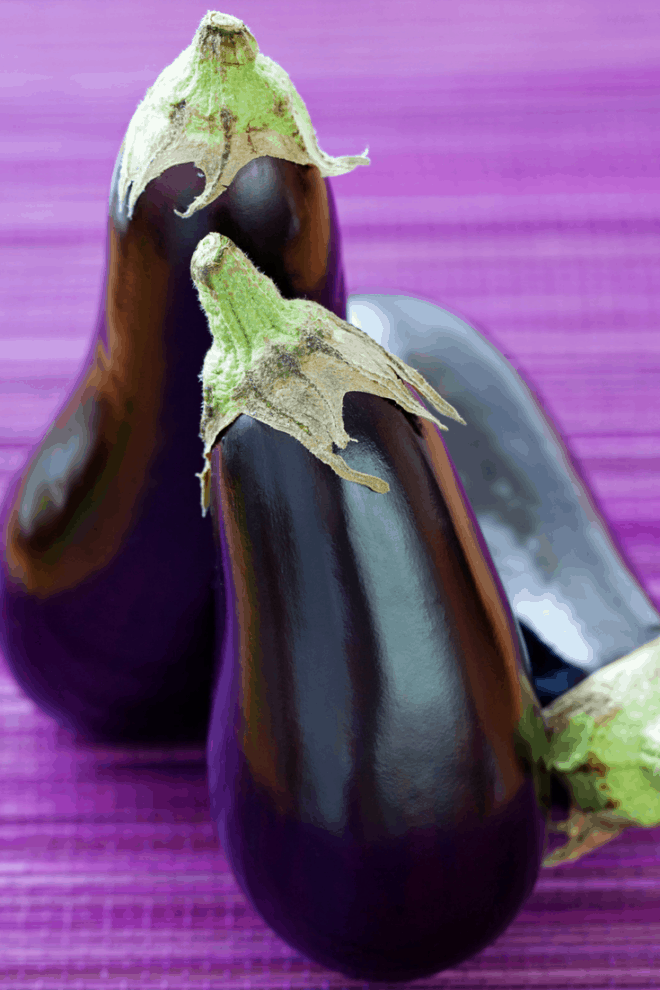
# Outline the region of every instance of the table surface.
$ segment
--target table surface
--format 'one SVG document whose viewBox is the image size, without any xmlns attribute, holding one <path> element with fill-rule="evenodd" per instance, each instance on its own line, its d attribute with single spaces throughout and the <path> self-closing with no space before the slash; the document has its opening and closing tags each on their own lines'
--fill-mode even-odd
<svg viewBox="0 0 660 990">
<path fill-rule="evenodd" d="M 333 180 L 343 232 L 348 291 L 402 293 L 426 298 L 464 317 L 489 335 L 533 384 L 563 431 L 616 535 L 654 601 L 660 603 L 660 344 L 658 325 L 660 238 L 659 152 L 660 10 L 656 0 L 581 0 L 536 4 L 523 0 L 304 2 L 247 0 L 231 10 L 249 24 L 264 51 L 288 70 L 311 111 L 323 149 L 337 155 L 370 149 L 372 166 Z M 81 749 L 22 695 L 4 666 L 0 667 L 0 983 L 16 988 L 307 988 L 359 986 L 305 961 L 273 935 L 247 905 L 227 869 L 209 818 L 203 752 Z M 89 343 L 101 286 L 108 185 L 122 133 L 145 88 L 191 39 L 207 3 L 3 0 L 0 48 L 0 496 L 68 392 Z M 544 871 L 525 908 L 500 940 L 470 961 L 420 984 L 436 988 L 660 988 L 660 829 L 631 831 L 577 864 Z"/>
</svg>

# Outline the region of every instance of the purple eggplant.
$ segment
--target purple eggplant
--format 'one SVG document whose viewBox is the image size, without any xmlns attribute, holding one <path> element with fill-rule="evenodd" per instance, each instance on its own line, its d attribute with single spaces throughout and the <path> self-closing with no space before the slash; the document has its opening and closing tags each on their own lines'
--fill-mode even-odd
<svg viewBox="0 0 660 990">
<path fill-rule="evenodd" d="M 343 396 L 343 423 L 351 442 L 324 447 L 305 431 L 317 421 L 318 395 L 335 381 L 335 346 L 317 329 L 324 319 L 321 308 L 300 301 L 284 305 L 280 334 L 275 290 L 244 265 L 246 288 L 236 284 L 239 263 L 217 239 L 206 238 L 221 257 L 213 270 L 211 250 L 192 267 L 214 312 L 209 318 L 216 342 L 203 367 L 210 506 L 227 590 L 225 631 L 208 743 L 210 802 L 225 854 L 243 891 L 273 930 L 307 957 L 359 980 L 415 980 L 461 962 L 489 943 L 506 928 L 533 887 L 542 857 L 546 816 L 525 721 L 541 725 L 524 672 L 524 646 L 485 545 L 435 424 L 358 385 Z M 264 338 L 249 345 L 244 379 L 227 386 L 236 355 L 262 319 Z M 288 388 L 300 395 L 301 405 L 282 411 Z M 347 326 L 332 318 L 336 340 L 350 338 Z M 241 324 L 245 292 L 253 302 L 249 318 Z M 355 354 L 361 332 L 353 328 L 348 350 Z M 290 332 L 299 313 L 300 345 Z M 270 374 L 275 383 L 269 392 L 263 386 Z"/>
<path fill-rule="evenodd" d="M 492 342 L 459 317 L 428 302 L 406 296 L 352 296 L 348 303 L 349 319 L 418 371 L 466 416 L 468 429 L 447 434 L 447 448 L 461 479 L 523 633 L 530 656 L 536 692 L 542 704 L 547 706 L 590 674 L 639 648 L 660 635 L 660 616 L 604 519 L 558 428 L 531 389 Z"/>
<path fill-rule="evenodd" d="M 189 275 L 194 245 L 211 230 L 229 235 L 287 297 L 305 296 L 344 316 L 346 306 L 338 230 L 331 189 L 321 175 L 349 171 L 358 160 L 332 159 L 319 151 L 304 107 L 284 72 L 259 53 L 255 39 L 239 20 L 209 11 L 189 47 L 156 81 L 130 123 L 111 186 L 105 292 L 94 342 L 86 368 L 54 424 L 33 454 L 5 504 L 1 580 L 3 645 L 13 673 L 25 691 L 60 722 L 90 739 L 147 742 L 205 739 L 212 686 L 215 631 L 215 598 L 223 599 L 222 577 L 216 573 L 210 522 L 201 517 L 195 476 L 199 414 L 199 372 L 208 344 L 208 329 Z M 268 119 L 252 134 L 245 105 L 259 107 L 255 92 L 283 128 L 294 112 L 301 129 L 307 124 L 307 144 L 268 130 Z M 202 137 L 194 129 L 207 114 Z M 273 152 L 260 154 L 258 141 Z"/>
</svg>

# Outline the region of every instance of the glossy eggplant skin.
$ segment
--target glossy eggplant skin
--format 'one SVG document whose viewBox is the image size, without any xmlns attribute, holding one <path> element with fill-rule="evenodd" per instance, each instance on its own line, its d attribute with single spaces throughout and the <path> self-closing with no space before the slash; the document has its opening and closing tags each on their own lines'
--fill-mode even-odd
<svg viewBox="0 0 660 990">
<path fill-rule="evenodd" d="M 596 670 L 624 656 L 660 635 L 660 617 L 607 523 L 557 427 L 528 384 L 489 339 L 458 316 L 427 301 L 404 296 L 364 295 L 349 298 L 349 317 L 386 348 L 420 372 L 465 417 L 467 427 L 446 433 L 446 446 L 458 472 L 524 636 L 531 661 L 535 689 L 541 703 L 546 706 Z"/>
<path fill-rule="evenodd" d="M 243 414 L 225 432 L 213 451 L 212 510 L 228 590 L 225 634 L 208 744 L 211 809 L 226 854 L 240 886 L 268 924 L 292 946 L 322 965 L 362 980 L 403 981 L 424 977 L 470 957 L 505 930 L 534 885 L 543 852 L 545 817 L 518 734 L 522 648 L 501 588 L 436 428 L 404 413 L 388 400 L 349 392 L 344 401 L 345 427 L 355 440 L 342 452 L 351 467 L 383 477 L 392 488 L 385 496 L 339 478 L 295 440 Z"/>
<path fill-rule="evenodd" d="M 148 185 L 129 220 L 117 199 L 118 159 L 111 190 L 106 287 L 89 363 L 50 431 L 32 455 L 5 503 L 1 579 L 3 648 L 16 679 L 29 696 L 63 725 L 92 741 L 117 742 L 203 741 L 206 737 L 213 675 L 216 597 L 222 601 L 222 580 L 218 584 L 210 520 L 201 517 L 197 472 L 201 466 L 199 371 L 212 339 L 190 275 L 190 260 L 197 242 L 211 230 L 228 234 L 288 297 L 305 296 L 344 316 L 345 302 L 339 238 L 331 190 L 316 168 L 264 157 L 247 164 L 217 201 L 187 220 L 177 216 L 201 190 L 204 180 L 192 165 L 175 166 Z"/>
</svg>

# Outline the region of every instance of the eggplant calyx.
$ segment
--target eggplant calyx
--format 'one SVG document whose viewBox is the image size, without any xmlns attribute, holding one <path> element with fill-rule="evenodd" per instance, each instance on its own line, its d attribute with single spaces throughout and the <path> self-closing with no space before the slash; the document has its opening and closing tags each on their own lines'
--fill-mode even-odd
<svg viewBox="0 0 660 990">
<path fill-rule="evenodd" d="M 233 16 L 210 10 L 203 18 L 191 43 L 158 77 L 137 108 L 126 133 L 117 196 L 131 218 L 136 202 L 148 183 L 173 166 L 193 162 L 207 178 L 204 190 L 179 216 L 186 218 L 213 202 L 227 188 L 238 171 L 251 160 L 265 156 L 285 159 L 301 165 L 317 165 L 323 177 L 345 174 L 357 166 L 370 164 L 366 155 L 333 157 L 320 150 L 308 111 L 285 70 L 260 52 L 257 41 L 243 22 Z"/>
<path fill-rule="evenodd" d="M 660 637 L 596 671 L 542 711 L 550 735 L 550 745 L 546 760 L 548 770 L 557 774 L 567 786 L 571 795 L 571 808 L 567 819 L 557 829 L 566 834 L 567 842 L 544 861 L 547 866 L 576 859 L 612 839 L 627 827 L 653 827 L 660 823 Z"/>
<path fill-rule="evenodd" d="M 301 299 L 285 300 L 273 282 L 258 270 L 228 237 L 212 232 L 199 242 L 191 260 L 191 273 L 214 340 L 202 366 L 203 408 L 200 434 L 204 442 L 205 467 L 201 474 L 203 512 L 208 508 L 211 452 L 220 434 L 243 412 L 295 438 L 340 476 L 386 494 L 390 486 L 380 478 L 353 470 L 332 448 L 344 449 L 352 439 L 343 427 L 343 396 L 348 392 L 364 392 L 390 399 L 406 411 L 429 420 L 441 429 L 447 428 L 421 404 L 409 385 L 444 415 L 464 424 L 462 417 L 416 371 L 385 350 L 368 335 L 311 300 Z"/>
</svg>

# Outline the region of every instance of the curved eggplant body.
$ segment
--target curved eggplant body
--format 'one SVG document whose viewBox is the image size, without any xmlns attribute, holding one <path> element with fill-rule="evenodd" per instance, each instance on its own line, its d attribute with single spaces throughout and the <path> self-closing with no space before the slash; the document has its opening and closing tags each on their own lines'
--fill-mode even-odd
<svg viewBox="0 0 660 990">
<path fill-rule="evenodd" d="M 531 658 L 537 695 L 545 706 L 588 675 L 648 643 L 660 634 L 660 617 L 608 527 L 557 428 L 525 382 L 492 343 L 459 317 L 426 301 L 403 296 L 351 296 L 348 316 L 387 349 L 415 368 L 465 416 L 467 427 L 447 433 L 446 445 L 467 494 L 515 614 L 520 623 Z"/>
<path fill-rule="evenodd" d="M 95 740 L 157 740 L 205 739 L 213 671 L 215 563 L 210 522 L 200 514 L 198 481 L 201 447 L 194 442 L 199 430 L 200 388 L 198 375 L 211 339 L 190 275 L 190 259 L 197 242 L 211 230 L 228 234 L 288 297 L 307 295 L 343 317 L 346 305 L 332 194 L 316 168 L 264 157 L 246 165 L 219 199 L 187 220 L 176 215 L 204 186 L 196 169 L 186 164 L 170 169 L 148 185 L 129 221 L 117 195 L 118 160 L 111 192 L 106 290 L 89 363 L 51 430 L 33 454 L 4 506 L 5 553 L 2 563 L 3 645 L 14 675 L 29 695 L 61 722 Z"/>
<path fill-rule="evenodd" d="M 349 392 L 344 403 L 345 427 L 355 440 L 343 453 L 352 468 L 384 478 L 392 488 L 384 495 L 338 477 L 294 439 L 243 414 L 226 430 L 213 452 L 212 507 L 228 590 L 226 628 L 208 746 L 212 810 L 227 857 L 244 892 L 271 927 L 294 947 L 325 966 L 364 980 L 413 980 L 459 963 L 489 943 L 509 924 L 534 885 L 543 851 L 545 820 L 518 730 L 524 702 L 521 690 L 521 647 L 515 624 L 436 427 L 403 413 L 389 400 Z"/>
</svg>

